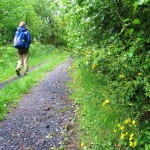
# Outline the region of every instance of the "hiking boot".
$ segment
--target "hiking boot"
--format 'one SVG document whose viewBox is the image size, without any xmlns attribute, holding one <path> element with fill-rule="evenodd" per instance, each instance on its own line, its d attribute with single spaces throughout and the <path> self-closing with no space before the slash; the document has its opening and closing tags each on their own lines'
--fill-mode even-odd
<svg viewBox="0 0 150 150">
<path fill-rule="evenodd" d="M 25 72 L 22 74 L 25 76 L 28 74 Z"/>
<path fill-rule="evenodd" d="M 22 75 L 20 73 L 20 69 L 16 69 L 16 73 L 18 77 L 19 76 Z"/>
</svg>

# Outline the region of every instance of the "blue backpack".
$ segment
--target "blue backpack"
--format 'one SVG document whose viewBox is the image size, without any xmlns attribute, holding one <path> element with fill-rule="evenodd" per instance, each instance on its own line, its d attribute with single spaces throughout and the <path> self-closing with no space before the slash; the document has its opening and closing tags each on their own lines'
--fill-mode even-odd
<svg viewBox="0 0 150 150">
<path fill-rule="evenodd" d="M 17 48 L 28 48 L 28 44 L 29 45 L 27 41 L 28 31 L 17 31 L 15 36 L 14 39 L 14 47 Z"/>
</svg>

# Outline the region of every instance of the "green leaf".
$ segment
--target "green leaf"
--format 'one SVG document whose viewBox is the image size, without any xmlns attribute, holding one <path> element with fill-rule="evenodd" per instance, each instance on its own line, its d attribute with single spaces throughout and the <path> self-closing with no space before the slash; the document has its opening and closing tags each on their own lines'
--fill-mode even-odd
<svg viewBox="0 0 150 150">
<path fill-rule="evenodd" d="M 150 0 L 144 0 L 144 4 L 148 4 L 146 3 L 150 2 Z"/>
<path fill-rule="evenodd" d="M 128 32 L 130 35 L 134 32 L 134 28 L 130 28 L 128 31 Z"/>
<path fill-rule="evenodd" d="M 123 21 L 124 22 L 126 22 L 130 20 L 130 18 L 128 18 Z"/>
<path fill-rule="evenodd" d="M 136 18 L 136 19 L 133 20 L 135 21 L 131 22 L 136 25 L 139 24 L 140 24 L 140 20 Z"/>
<path fill-rule="evenodd" d="M 150 0 L 140 0 L 136 3 L 139 5 L 144 5 L 142 4 L 146 5 L 149 1 L 150 3 Z"/>
</svg>

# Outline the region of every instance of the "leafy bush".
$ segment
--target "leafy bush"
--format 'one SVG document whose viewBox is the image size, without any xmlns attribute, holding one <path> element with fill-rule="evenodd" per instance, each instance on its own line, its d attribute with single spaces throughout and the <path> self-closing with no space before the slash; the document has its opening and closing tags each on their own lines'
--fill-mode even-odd
<svg viewBox="0 0 150 150">
<path fill-rule="evenodd" d="M 149 136 L 147 133 L 149 132 L 148 123 L 150 120 L 149 116 L 144 114 L 150 111 L 149 103 L 150 93 L 150 80 L 149 71 L 150 67 L 149 34 L 150 34 L 148 29 L 150 25 L 148 9 L 150 5 L 150 0 L 118 1 L 109 2 L 108 0 L 101 2 L 97 0 L 91 1 L 79 0 L 71 4 L 66 6 L 69 10 L 66 17 L 69 21 L 66 29 L 68 33 L 68 45 L 72 50 L 74 56 L 80 58 L 80 66 L 87 68 L 92 75 L 88 78 L 94 78 L 95 76 L 98 83 L 104 80 L 107 84 L 107 89 L 104 87 L 104 95 L 106 92 L 106 99 L 103 100 L 109 100 L 113 105 L 113 109 L 120 111 L 116 115 L 116 122 L 114 124 L 114 128 L 119 124 L 123 125 L 125 120 L 129 117 L 132 121 L 136 119 L 137 125 L 135 129 L 138 138 L 133 142 L 128 140 L 123 141 L 117 138 L 121 136 L 123 137 L 124 133 L 118 133 L 110 140 L 114 146 L 119 145 L 114 148 L 127 149 L 136 147 L 140 149 L 149 147 Z M 84 96 L 85 100 L 83 103 L 83 109 L 89 102 L 88 98 Z M 90 131 L 86 131 L 89 129 L 87 125 L 85 131 L 87 133 L 92 132 L 88 135 L 92 135 L 93 131 L 96 134 L 90 126 Z M 90 124 L 91 118 L 87 118 L 83 122 L 83 127 L 86 122 Z M 91 108 L 91 111 L 87 111 L 87 116 L 93 113 L 97 112 Z M 105 140 L 107 143 L 110 138 Z M 91 83 L 94 87 L 96 84 Z M 144 118 L 142 122 L 140 118 Z M 144 125 L 146 129 L 142 129 Z M 146 136 L 143 141 L 141 139 Z M 106 114 L 111 117 L 111 114 Z M 130 138 L 129 135 L 125 138 Z M 95 127 L 96 130 L 99 127 Z M 98 132 L 97 137 L 98 139 Z"/>
</svg>

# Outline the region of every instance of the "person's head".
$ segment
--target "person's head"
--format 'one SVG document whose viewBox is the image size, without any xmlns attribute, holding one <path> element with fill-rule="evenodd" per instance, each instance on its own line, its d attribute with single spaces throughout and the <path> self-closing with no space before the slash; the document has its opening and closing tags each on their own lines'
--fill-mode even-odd
<svg viewBox="0 0 150 150">
<path fill-rule="evenodd" d="M 19 26 L 26 27 L 26 23 L 25 22 L 21 22 L 20 21 Z"/>
</svg>

